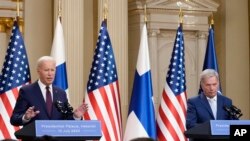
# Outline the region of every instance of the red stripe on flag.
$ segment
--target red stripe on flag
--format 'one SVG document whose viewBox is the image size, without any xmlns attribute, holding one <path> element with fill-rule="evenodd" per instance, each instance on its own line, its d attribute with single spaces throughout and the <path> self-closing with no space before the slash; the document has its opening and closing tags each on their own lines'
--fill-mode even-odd
<svg viewBox="0 0 250 141">
<path fill-rule="evenodd" d="M 120 111 L 121 111 L 120 107 L 118 103 L 120 103 L 120 101 L 117 101 L 117 99 L 120 100 L 120 97 L 119 90 L 117 91 L 118 93 L 116 94 L 113 84 L 114 84 L 113 82 L 111 85 L 110 83 L 111 94 L 112 92 L 112 98 L 114 102 L 116 113 L 116 117 L 118 121 L 118 123 L 119 129 L 116 130 L 116 133 L 118 137 L 119 135 L 121 140 L 121 134 L 120 136 L 119 133 L 122 133 L 121 121 L 120 118 L 121 120 L 120 114 L 121 116 Z M 115 85 L 117 86 L 117 90 L 118 88 L 118 82 L 116 81 Z M 119 131 L 118 133 L 117 130 L 119 130 Z M 118 98 L 117 97 L 118 95 Z"/>
<path fill-rule="evenodd" d="M 109 101 L 108 100 L 107 94 L 108 95 L 105 90 L 104 87 L 100 87 L 102 88 L 99 88 L 100 94 L 101 92 L 102 99 L 104 99 L 104 101 L 105 107 L 108 113 L 110 121 L 111 121 L 112 128 L 114 132 L 115 138 L 116 141 L 118 141 L 117 131 L 115 126 L 115 122 L 114 118 L 115 114 L 113 113 L 112 112 L 111 106 Z M 113 97 L 114 94 L 111 88 L 111 92 L 113 103 L 115 100 Z M 112 88 L 112 84 L 113 83 L 109 84 L 109 87 Z"/>
<path fill-rule="evenodd" d="M 97 102 L 98 102 L 95 98 L 93 91 L 92 93 L 91 91 L 88 95 L 90 102 L 94 110 L 95 114 L 97 118 L 97 119 L 101 121 L 101 125 L 102 131 L 106 140 L 111 140 L 110 135 L 108 131 L 107 127 L 104 121 L 105 121 L 102 115 L 102 113 L 99 107 Z"/>
<path fill-rule="evenodd" d="M 90 120 L 90 117 L 88 112 L 85 112 L 84 115 L 83 115 L 85 120 Z"/>
<path fill-rule="evenodd" d="M 164 125 L 170 133 L 173 139 L 175 140 L 179 140 L 179 138 L 176 132 L 175 131 L 175 130 L 171 123 L 167 117 L 164 113 L 162 108 L 160 106 L 158 113 L 159 111 L 159 114 L 164 124 Z"/>
<path fill-rule="evenodd" d="M 5 108 L 1 110 L 5 110 L 8 114 L 9 115 L 2 115 L 1 113 L 1 127 L 0 127 L 2 132 L 3 132 L 4 136 L 8 136 L 6 137 L 10 138 L 10 133 L 14 131 L 8 131 L 12 129 L 7 128 L 7 127 L 2 118 L 2 116 L 8 116 L 9 120 L 12 115 L 13 109 L 11 105 L 10 101 L 7 96 L 7 93 L 4 93 L 0 95 L 0 99 L 2 100 L 4 107 Z M 17 98 L 18 94 L 18 90 L 15 88 L 16 89 L 12 89 L 11 91 L 15 98 Z M 14 130 L 16 131 L 20 129 L 21 128 L 17 126 L 13 126 Z M 3 131 L 3 130 L 1 129 L 5 129 L 5 128 L 7 129 Z M 2 126 L 3 124 L 3 128 Z"/>
<path fill-rule="evenodd" d="M 177 122 L 181 130 L 184 131 L 185 129 L 185 125 L 183 125 L 183 123 L 179 114 L 176 108 L 172 102 L 172 101 L 167 95 L 166 91 L 164 91 L 163 98 L 166 104 L 175 118 L 175 119 Z M 180 99 L 181 98 L 179 94 L 178 96 L 175 96 L 175 97 L 179 103 L 179 104 L 182 103 L 182 99 Z M 179 96 L 179 99 L 178 98 Z"/>
<path fill-rule="evenodd" d="M 0 115 L 0 128 L 3 135 L 5 139 L 7 138 L 11 138 L 10 133 L 9 134 L 8 129 L 4 122 L 3 117 L 2 119 L 2 115 Z"/>
<path fill-rule="evenodd" d="M 166 141 L 168 139 L 166 139 L 158 125 L 159 124 L 156 125 L 157 131 L 157 136 L 159 141 Z"/>
<path fill-rule="evenodd" d="M 7 112 L 9 117 L 11 117 L 13 109 L 9 100 L 6 94 L 6 93 L 2 94 L 1 93 L 1 98 L 3 103 L 5 107 L 3 108 L 5 108 Z"/>
<path fill-rule="evenodd" d="M 13 88 L 12 91 L 13 94 L 16 100 L 17 100 L 19 93 L 17 86 L 16 88 Z"/>
<path fill-rule="evenodd" d="M 187 102 L 186 103 L 187 99 L 187 95 L 185 90 L 184 94 L 180 94 L 185 96 L 185 101 L 183 101 L 181 97 L 182 96 L 178 97 L 178 101 L 181 101 L 180 102 L 180 104 L 182 108 L 182 110 L 184 114 L 184 115 L 186 119 L 187 111 L 186 113 L 187 109 L 187 104 L 186 106 Z M 179 99 L 180 99 L 181 100 L 179 100 Z"/>
</svg>

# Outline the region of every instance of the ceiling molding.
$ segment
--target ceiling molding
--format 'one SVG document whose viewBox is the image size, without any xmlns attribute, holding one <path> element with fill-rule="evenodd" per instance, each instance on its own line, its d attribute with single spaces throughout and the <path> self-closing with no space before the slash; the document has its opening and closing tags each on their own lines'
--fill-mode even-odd
<svg viewBox="0 0 250 141">
<path fill-rule="evenodd" d="M 159 9 L 168 11 L 170 10 L 174 10 L 179 11 L 180 7 L 177 4 L 177 2 L 181 2 L 181 7 L 184 12 L 192 11 L 203 12 L 216 12 L 218 7 L 219 7 L 219 4 L 212 0 L 187 0 L 189 1 L 183 0 L 144 0 L 132 0 L 128 3 L 129 7 L 129 11 L 132 11 L 140 9 L 143 10 L 145 4 L 147 5 L 147 9 Z"/>
</svg>

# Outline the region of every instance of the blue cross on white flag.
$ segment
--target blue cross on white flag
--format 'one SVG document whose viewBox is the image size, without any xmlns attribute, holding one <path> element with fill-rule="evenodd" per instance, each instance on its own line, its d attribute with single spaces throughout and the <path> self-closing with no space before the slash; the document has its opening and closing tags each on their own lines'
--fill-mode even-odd
<svg viewBox="0 0 250 141">
<path fill-rule="evenodd" d="M 55 78 L 53 84 L 65 90 L 68 95 L 68 90 L 67 73 L 66 69 L 65 52 L 65 46 L 64 41 L 63 30 L 59 17 L 58 17 L 56 26 L 54 36 L 51 53 L 51 55 L 56 61 L 56 73 Z M 68 97 L 69 99 L 69 96 Z"/>
<path fill-rule="evenodd" d="M 143 27 L 138 57 L 136 69 L 134 80 L 133 90 L 129 108 L 127 123 L 125 131 L 124 140 L 124 141 L 128 141 L 132 139 L 143 137 L 151 138 L 156 140 L 156 127 L 155 114 L 153 102 L 153 94 L 151 78 L 150 64 L 148 46 L 147 36 L 147 32 L 146 23 Z"/>
</svg>

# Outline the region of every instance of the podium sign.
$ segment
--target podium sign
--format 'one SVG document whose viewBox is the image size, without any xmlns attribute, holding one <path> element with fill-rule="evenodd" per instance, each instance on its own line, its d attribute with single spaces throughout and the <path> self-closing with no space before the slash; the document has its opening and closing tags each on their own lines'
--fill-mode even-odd
<svg viewBox="0 0 250 141">
<path fill-rule="evenodd" d="M 101 136 L 101 128 L 100 121 L 96 120 L 91 120 L 87 121 L 81 120 L 67 120 L 67 122 L 64 121 L 66 120 L 36 120 L 35 123 L 36 136 L 39 137 L 46 135 L 52 136 L 55 137 L 75 137 L 73 136 L 79 137 L 84 136 Z"/>
<path fill-rule="evenodd" d="M 101 130 L 101 122 L 97 120 L 36 120 L 36 121 L 29 124 L 25 126 L 19 130 L 15 132 L 15 135 L 17 139 L 21 139 L 24 141 L 31 141 L 41 139 L 45 136 L 47 136 L 51 137 L 56 140 L 64 141 L 65 140 L 69 141 L 70 140 L 74 141 L 93 140 L 98 140 L 100 139 L 102 135 Z"/>
<path fill-rule="evenodd" d="M 190 129 L 189 129 L 184 133 L 187 138 L 200 140 L 204 141 L 209 140 L 221 140 L 219 141 L 225 140 L 229 140 L 230 138 L 230 126 L 232 127 L 231 125 L 235 126 L 236 125 L 250 125 L 250 120 L 212 120 L 204 123 L 198 124 L 194 127 Z M 242 130 L 236 130 L 240 132 Z M 237 128 L 240 129 L 242 128 Z"/>
<path fill-rule="evenodd" d="M 230 135 L 230 125 L 250 125 L 250 120 L 211 120 L 210 123 L 211 131 L 211 135 Z"/>
</svg>

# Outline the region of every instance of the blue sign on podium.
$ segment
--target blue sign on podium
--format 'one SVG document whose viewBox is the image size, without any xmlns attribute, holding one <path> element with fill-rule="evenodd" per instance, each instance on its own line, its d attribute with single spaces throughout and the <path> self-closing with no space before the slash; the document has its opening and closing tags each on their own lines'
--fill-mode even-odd
<svg viewBox="0 0 250 141">
<path fill-rule="evenodd" d="M 250 120 L 211 120 L 210 123 L 211 131 L 211 135 L 230 135 L 230 125 L 250 125 Z"/>
<path fill-rule="evenodd" d="M 39 137 L 46 135 L 52 136 L 55 137 L 75 137 L 94 136 L 101 136 L 101 124 L 99 120 L 36 120 L 35 123 L 36 136 Z"/>
</svg>

